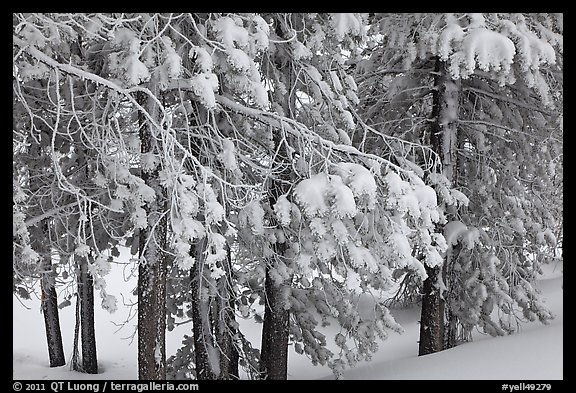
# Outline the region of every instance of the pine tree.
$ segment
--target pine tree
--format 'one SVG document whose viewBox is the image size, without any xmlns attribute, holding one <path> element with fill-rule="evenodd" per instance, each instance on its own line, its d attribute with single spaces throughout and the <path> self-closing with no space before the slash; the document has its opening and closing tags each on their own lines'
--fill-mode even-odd
<svg viewBox="0 0 576 393">
<path fill-rule="evenodd" d="M 557 78 L 561 77 L 562 29 L 561 16 L 552 14 L 430 14 L 404 15 L 374 15 L 372 28 L 382 34 L 383 40 L 373 43 L 371 58 L 357 63 L 364 100 L 361 104 L 373 124 L 386 124 L 391 134 L 430 144 L 441 155 L 443 179 L 432 173 L 427 178 L 434 186 L 447 215 L 444 232 L 448 246 L 437 287 L 443 291 L 443 301 L 434 302 L 444 309 L 444 348 L 470 338 L 470 333 L 476 325 L 492 335 L 511 333 L 518 322 L 513 310 L 518 308 L 527 320 L 539 319 L 544 323 L 552 316 L 544 308 L 533 285 L 539 266 L 553 256 L 554 238 L 543 236 L 560 225 L 541 203 L 542 193 L 536 184 L 542 181 L 550 185 L 551 194 L 556 194 L 557 186 L 547 181 L 557 179 L 557 173 L 543 175 L 551 169 L 557 171 L 561 148 L 561 124 L 553 118 L 562 97 Z M 452 124 L 436 116 L 439 77 L 459 83 L 457 104 L 451 112 L 457 135 L 451 140 L 456 159 L 449 162 L 453 169 L 446 168 L 446 145 L 435 142 L 434 129 L 425 124 L 430 121 L 448 127 Z M 444 191 L 445 187 L 452 187 L 467 194 L 456 193 L 451 198 Z M 534 102 L 540 98 L 548 108 L 539 108 Z M 548 206 L 556 212 L 559 206 L 557 200 Z M 546 144 L 544 156 L 535 146 Z M 504 312 L 498 318 L 492 311 L 496 308 Z M 441 70 L 433 69 L 438 62 L 445 64 Z M 456 205 L 450 202 L 455 198 L 462 200 Z M 421 155 L 415 162 L 425 162 Z"/>
<path fill-rule="evenodd" d="M 145 208 L 148 219 L 148 227 L 140 228 L 139 237 L 138 296 L 138 355 L 139 379 L 148 380 L 162 380 L 166 378 L 165 361 L 165 327 L 166 322 L 165 299 L 167 264 L 165 256 L 167 223 L 165 218 L 166 204 L 166 192 L 160 183 L 158 169 L 149 170 L 142 168 L 141 177 L 145 184 L 153 189 L 155 193 L 155 200 L 150 206 Z M 160 148 L 156 141 L 157 130 L 140 114 L 140 141 L 142 154 L 158 154 Z M 141 92 L 138 98 L 139 102 L 156 121 L 158 110 L 156 104 L 152 98 L 147 99 Z M 150 87 L 155 94 L 159 92 Z M 158 82 L 152 81 L 151 86 Z"/>
</svg>

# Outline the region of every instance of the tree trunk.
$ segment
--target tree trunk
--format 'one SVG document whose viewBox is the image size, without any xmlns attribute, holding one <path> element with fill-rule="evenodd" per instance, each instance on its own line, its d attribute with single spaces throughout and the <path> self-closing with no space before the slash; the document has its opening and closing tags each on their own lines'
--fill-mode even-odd
<svg viewBox="0 0 576 393">
<path fill-rule="evenodd" d="M 214 313 L 215 329 L 215 334 L 218 348 L 220 349 L 220 379 L 239 379 L 238 364 L 238 352 L 233 338 L 236 336 L 234 305 L 234 290 L 232 284 L 232 277 L 231 254 L 229 246 L 227 252 L 227 257 L 223 264 L 226 275 L 217 280 L 218 293 L 223 295 L 217 298 L 217 306 Z"/>
<path fill-rule="evenodd" d="M 289 311 L 284 308 L 284 303 L 282 299 L 282 286 L 272 280 L 269 273 L 270 267 L 266 268 L 265 287 L 265 312 L 262 333 L 262 343 L 260 363 L 260 370 L 263 379 L 279 380 L 283 380 L 287 379 L 288 348 L 289 328 Z"/>
<path fill-rule="evenodd" d="M 195 356 L 196 379 L 201 380 L 210 380 L 217 379 L 218 373 L 213 369 L 212 364 L 219 364 L 219 360 L 209 358 L 216 355 L 216 351 L 213 350 L 214 346 L 210 318 L 210 308 L 206 282 L 209 278 L 204 276 L 203 272 L 204 268 L 204 259 L 203 252 L 206 248 L 207 240 L 203 237 L 198 244 L 190 250 L 195 253 L 196 260 L 191 270 L 191 299 Z"/>
<path fill-rule="evenodd" d="M 432 115 L 433 122 L 431 126 L 430 140 L 433 150 L 439 154 L 442 166 L 442 172 L 453 186 L 456 185 L 457 167 L 457 157 L 459 94 L 460 87 L 459 82 L 451 79 L 446 63 L 436 58 L 435 69 Z M 447 269 L 451 268 L 451 253 L 448 252 L 442 268 L 438 267 L 432 268 L 425 266 L 428 277 L 425 281 L 422 298 L 422 308 L 420 333 L 419 356 L 443 350 L 445 346 L 444 341 L 445 313 L 452 314 L 445 308 L 445 299 L 438 283 L 448 276 Z M 447 337 L 451 337 L 455 332 L 448 332 Z M 453 321 L 448 326 L 449 330 L 454 325 Z"/>
<path fill-rule="evenodd" d="M 444 295 L 444 301 L 446 305 L 444 308 L 445 326 L 444 333 L 444 344 L 443 349 L 448 349 L 456 346 L 458 337 L 458 319 L 450 307 L 450 303 L 453 297 L 452 292 L 454 288 L 455 279 L 454 276 L 455 273 L 454 268 L 459 250 L 460 245 L 456 245 L 449 249 L 445 257 L 443 273 L 443 281 L 447 288 Z"/>
<path fill-rule="evenodd" d="M 41 289 L 42 293 L 42 309 L 45 326 L 49 357 L 50 367 L 57 367 L 66 364 L 63 346 L 59 318 L 59 314 L 56 289 L 54 283 L 54 276 L 52 270 L 52 264 L 48 256 L 44 256 L 42 264 Z"/>
<path fill-rule="evenodd" d="M 65 357 L 63 347 L 59 316 L 59 312 L 55 282 L 56 274 L 53 270 L 51 261 L 50 248 L 47 244 L 49 240 L 49 227 L 47 219 L 40 222 L 40 228 L 41 238 L 37 239 L 35 246 L 40 252 L 42 258 L 41 267 L 41 304 L 45 327 L 49 358 L 50 367 L 57 367 L 65 364 Z M 31 155 L 37 157 L 41 157 L 41 144 L 32 144 L 30 148 Z M 31 188 L 36 190 L 40 187 L 37 176 L 30 176 L 31 180 Z M 46 134 L 40 134 L 39 138 L 46 137 Z"/>
<path fill-rule="evenodd" d="M 432 267 L 425 266 L 426 272 L 428 276 L 423 285 L 422 308 L 421 312 L 419 350 L 419 356 L 443 350 L 444 342 L 444 302 L 441 296 L 440 289 L 436 286 L 441 272 L 440 267 Z"/>
<path fill-rule="evenodd" d="M 235 332 L 234 323 L 234 306 L 233 291 L 230 284 L 231 276 L 230 254 L 229 250 L 227 259 L 223 261 L 222 266 L 226 274 L 215 281 L 210 275 L 210 272 L 205 270 L 204 262 L 205 258 L 203 250 L 207 247 L 207 241 L 204 237 L 193 249 L 197 260 L 191 270 L 191 295 L 196 376 L 197 380 L 230 379 L 238 379 L 238 354 L 233 340 Z M 209 289 L 217 287 L 217 296 L 212 295 Z"/>
<path fill-rule="evenodd" d="M 283 282 L 277 282 L 271 278 L 270 271 L 275 268 L 277 264 L 286 262 L 287 243 L 276 243 L 272 245 L 274 256 L 270 258 L 266 266 L 265 285 L 265 310 L 262 333 L 262 341 L 260 367 L 260 371 L 263 379 L 287 379 L 289 324 L 290 312 L 285 308 L 284 289 L 291 285 L 290 280 Z M 277 179 L 271 179 L 269 195 L 269 206 L 273 206 L 281 195 L 288 192 L 290 175 L 288 171 L 283 170 L 279 174 Z M 285 153 L 285 145 L 280 145 L 279 135 L 274 135 L 274 141 L 279 153 L 278 157 L 288 157 Z M 286 164 L 283 168 L 289 168 Z"/>
<path fill-rule="evenodd" d="M 149 172 L 142 171 L 141 176 L 142 180 L 155 191 L 156 200 L 145 206 L 148 219 L 148 227 L 140 229 L 139 238 L 138 300 L 138 364 L 139 380 L 166 380 L 165 332 L 166 328 L 166 286 L 167 266 L 165 253 L 167 230 L 167 218 L 163 213 L 166 208 L 166 193 L 159 179 L 159 170 L 156 168 Z M 152 130 L 152 126 L 147 122 L 143 114 L 139 113 L 141 153 L 159 152 Z M 138 92 L 137 97 L 139 104 L 143 106 L 154 119 L 158 118 L 158 108 L 153 99 L 146 99 L 144 93 Z M 159 92 L 156 84 L 152 81 L 149 88 L 154 96 Z"/>
<path fill-rule="evenodd" d="M 275 256 L 269 260 L 266 266 L 265 285 L 265 309 L 262 333 L 262 338 L 260 362 L 260 371 L 262 379 L 283 380 L 287 379 L 289 330 L 290 313 L 285 307 L 285 303 L 283 293 L 285 286 L 291 286 L 290 282 L 277 282 L 271 278 L 270 272 L 278 262 L 283 263 L 288 243 L 274 243 L 273 248 Z M 283 142 L 281 133 L 276 131 L 273 135 L 274 150 L 278 152 L 276 160 L 273 165 L 280 169 L 278 175 L 270 180 L 268 196 L 270 205 L 272 208 L 280 196 L 288 192 L 291 178 L 289 167 L 291 163 L 286 152 L 286 146 Z M 295 84 L 291 64 L 280 56 L 276 60 L 276 65 L 280 71 L 287 91 L 292 91 Z M 295 107 L 295 94 L 285 95 L 280 100 L 284 114 L 287 118 L 292 116 L 292 111 Z M 293 33 L 285 33 L 282 21 L 277 19 L 276 32 L 279 37 L 287 37 Z"/>
<path fill-rule="evenodd" d="M 82 368 L 81 361 L 80 353 L 78 344 L 79 340 L 81 320 L 80 311 L 80 295 L 78 290 L 76 296 L 75 319 L 75 324 L 73 342 L 73 348 L 71 361 L 70 365 L 70 369 L 79 372 L 83 372 Z"/>
<path fill-rule="evenodd" d="M 80 280 L 78 283 L 78 289 L 80 293 L 81 335 L 82 363 L 83 372 L 91 374 L 97 374 L 98 370 L 94 318 L 94 294 L 93 279 L 91 275 L 88 271 L 88 258 L 84 258 L 80 265 Z"/>
</svg>

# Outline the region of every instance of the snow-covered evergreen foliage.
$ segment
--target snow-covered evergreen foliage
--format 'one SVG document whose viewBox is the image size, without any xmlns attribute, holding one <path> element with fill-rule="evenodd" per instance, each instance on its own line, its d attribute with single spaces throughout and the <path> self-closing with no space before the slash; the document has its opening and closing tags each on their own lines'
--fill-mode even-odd
<svg viewBox="0 0 576 393">
<path fill-rule="evenodd" d="M 451 117 L 458 122 L 457 169 L 452 182 L 431 180 L 438 196 L 439 204 L 450 217 L 444 228 L 448 248 L 444 267 L 445 295 L 451 312 L 456 314 L 465 339 L 476 325 L 492 335 L 509 333 L 517 329 L 517 321 L 538 319 L 544 323 L 552 317 L 534 289 L 534 280 L 541 265 L 556 257 L 556 244 L 551 237 L 544 239 L 543 232 L 558 233 L 562 227 L 562 203 L 557 190 L 562 183 L 561 169 L 562 153 L 562 16 L 555 14 L 413 14 L 409 15 L 377 15 L 371 23 L 371 33 L 379 33 L 379 40 L 370 44 L 371 58 L 358 61 L 362 105 L 371 123 L 389 125 L 389 133 L 430 144 L 428 120 L 432 109 L 431 93 L 436 87 L 431 76 L 435 61 L 446 62 L 450 78 L 460 79 L 459 111 Z M 454 197 L 466 201 L 456 210 L 448 207 Z M 443 187 L 454 187 L 458 193 L 450 197 L 443 191 Z M 421 154 L 417 160 L 427 160 Z"/>
<path fill-rule="evenodd" d="M 518 318 L 548 320 L 551 316 L 532 285 L 535 275 L 561 244 L 562 186 L 562 16 L 553 14 L 271 14 L 239 13 L 183 14 L 45 14 L 13 14 L 13 271 L 15 292 L 26 297 L 41 272 L 41 259 L 54 253 L 55 271 L 65 281 L 79 259 L 85 258 L 104 307 L 111 311 L 120 306 L 106 289 L 106 275 L 121 246 L 129 247 L 135 269 L 163 260 L 166 268 L 166 330 L 193 319 L 192 327 L 167 365 L 167 378 L 259 378 L 259 343 L 251 343 L 240 330 L 236 317 L 262 321 L 267 276 L 281 287 L 280 303 L 290 314 L 289 337 L 295 351 L 332 368 L 336 376 L 378 350 L 376 341 L 402 329 L 389 313 L 389 290 L 399 284 L 407 297 L 414 296 L 427 275 L 425 267 L 443 266 L 448 309 L 457 316 L 464 335 L 478 325 L 491 334 L 511 333 Z M 445 62 L 450 78 L 460 80 L 458 113 L 443 111 L 441 121 L 458 123 L 456 176 L 449 178 L 442 171 L 442 152 L 434 151 L 429 130 L 435 61 Z M 336 337 L 324 336 L 327 323 L 341 327 Z M 359 301 L 371 305 L 369 314 L 358 309 Z M 162 364 L 162 350 L 150 354 Z"/>
</svg>

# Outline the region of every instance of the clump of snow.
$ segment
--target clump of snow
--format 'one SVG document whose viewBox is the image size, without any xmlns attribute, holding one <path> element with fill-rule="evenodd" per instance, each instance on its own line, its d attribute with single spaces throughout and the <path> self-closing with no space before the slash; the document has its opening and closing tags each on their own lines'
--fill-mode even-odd
<svg viewBox="0 0 576 393">
<path fill-rule="evenodd" d="M 207 51 L 204 47 L 193 46 L 189 52 L 189 57 L 194 60 L 195 65 L 200 73 L 211 73 L 213 69 L 213 63 L 211 55 Z"/>
<path fill-rule="evenodd" d="M 464 38 L 461 44 L 464 63 L 464 68 L 459 76 L 464 79 L 473 73 L 477 65 L 482 71 L 488 71 L 491 69 L 495 71 L 501 71 L 505 74 L 509 74 L 516 50 L 514 44 L 509 38 L 497 32 L 482 28 L 477 28 L 470 31 Z"/>
<path fill-rule="evenodd" d="M 282 194 L 284 195 L 279 196 L 276 202 L 273 207 L 275 213 L 278 218 L 281 225 L 284 226 L 289 226 L 291 221 L 291 213 L 292 206 L 291 202 L 287 198 L 287 194 Z"/>
<path fill-rule="evenodd" d="M 444 237 L 448 245 L 453 246 L 457 244 L 462 235 L 466 233 L 468 229 L 466 225 L 460 221 L 455 220 L 447 223 L 444 227 Z"/>
<path fill-rule="evenodd" d="M 241 20 L 237 24 L 235 20 L 227 16 L 216 19 L 214 23 L 214 28 L 216 32 L 216 36 L 226 47 L 231 48 L 236 47 L 243 48 L 247 46 L 249 41 L 249 35 L 247 30 L 241 25 Z"/>
<path fill-rule="evenodd" d="M 264 222 L 264 217 L 265 213 L 259 201 L 253 200 L 240 210 L 238 219 L 240 226 L 246 228 L 250 228 L 253 234 L 258 235 L 264 235 L 265 231 Z"/>
<path fill-rule="evenodd" d="M 266 108 L 269 103 L 268 97 L 268 93 L 266 89 L 260 81 L 250 81 L 250 87 L 248 91 L 251 97 L 254 101 L 257 106 L 261 108 Z"/>
<path fill-rule="evenodd" d="M 205 262 L 210 267 L 211 275 L 215 280 L 225 275 L 226 273 L 217 263 L 222 261 L 227 258 L 227 253 L 226 246 L 227 242 L 225 237 L 218 233 L 211 232 L 207 234 L 208 245 L 207 243 Z"/>
<path fill-rule="evenodd" d="M 555 51 L 551 44 L 539 37 L 527 27 L 525 22 L 522 17 L 517 23 L 507 20 L 500 21 L 501 32 L 509 37 L 516 45 L 519 57 L 520 65 L 523 71 L 534 70 L 538 69 L 540 66 L 548 64 L 555 64 L 556 60 L 556 56 Z"/>
<path fill-rule="evenodd" d="M 212 73 L 202 73 L 200 74 L 191 76 L 189 80 L 192 88 L 192 91 L 202 105 L 203 105 L 208 109 L 215 109 L 216 105 L 216 101 L 214 93 L 218 88 L 219 84 L 218 79 L 216 75 Z"/>
<path fill-rule="evenodd" d="M 239 171 L 238 164 L 236 158 L 236 150 L 233 141 L 228 138 L 224 138 L 222 141 L 222 151 L 218 157 L 222 162 L 224 164 L 225 168 L 233 172 Z"/>
<path fill-rule="evenodd" d="M 353 130 L 355 128 L 356 124 L 350 111 L 346 110 L 341 110 L 341 112 L 340 113 L 344 120 L 344 123 L 348 128 L 349 129 Z"/>
<path fill-rule="evenodd" d="M 351 260 L 350 261 L 352 265 L 357 268 L 361 268 L 365 267 L 372 273 L 376 273 L 378 270 L 378 264 L 376 260 L 370 251 L 370 250 L 363 246 L 357 245 L 356 246 L 353 242 L 349 242 L 346 247 Z"/>
<path fill-rule="evenodd" d="M 319 217 L 315 217 L 310 220 L 309 226 L 312 234 L 319 238 L 322 238 L 327 232 L 327 230 L 323 220 Z"/>
<path fill-rule="evenodd" d="M 337 164 L 338 173 L 344 181 L 345 184 L 350 187 L 355 196 L 360 198 L 365 197 L 367 201 L 367 205 L 368 209 L 374 209 L 376 202 L 377 187 L 376 182 L 370 170 L 359 164 L 342 162 Z"/>
<path fill-rule="evenodd" d="M 331 23 L 334 29 L 336 37 L 339 41 L 342 41 L 346 35 L 351 34 L 358 36 L 361 36 L 364 32 L 364 25 L 362 20 L 360 16 L 355 14 L 349 13 L 336 13 L 331 15 Z"/>
<path fill-rule="evenodd" d="M 292 49 L 292 55 L 294 59 L 294 60 L 299 61 L 299 60 L 308 59 L 312 57 L 312 52 L 306 46 L 306 45 L 296 39 L 289 42 Z"/>
<path fill-rule="evenodd" d="M 119 28 L 114 32 L 113 44 L 122 48 L 127 52 L 123 53 L 114 52 L 109 55 L 109 68 L 113 71 L 126 83 L 128 87 L 149 81 L 151 76 L 149 71 L 145 64 L 140 61 L 139 57 L 139 53 L 141 42 L 135 35 L 133 31 L 127 28 Z"/>
<path fill-rule="evenodd" d="M 453 42 L 457 43 L 461 41 L 465 33 L 461 26 L 454 20 L 449 15 L 447 20 L 446 25 L 440 34 L 437 41 L 437 51 L 440 56 L 441 60 L 447 61 L 453 52 L 455 46 Z"/>
<path fill-rule="evenodd" d="M 247 73 L 252 67 L 251 59 L 243 50 L 235 48 L 227 48 L 228 61 L 234 70 Z"/>
<path fill-rule="evenodd" d="M 337 72 L 332 70 L 329 73 L 332 83 L 333 86 L 336 92 L 339 92 L 343 90 L 343 87 L 339 78 Z"/>
<path fill-rule="evenodd" d="M 48 37 L 37 27 L 33 23 L 24 22 L 23 24 L 20 24 L 15 28 L 15 32 L 24 38 L 24 39 L 29 45 L 34 46 L 41 48 L 45 46 L 49 42 L 60 43 L 59 33 L 58 29 L 54 25 L 49 25 L 48 27 L 50 31 L 50 37 Z"/>
<path fill-rule="evenodd" d="M 174 79 L 180 76 L 182 72 L 182 61 L 181 57 L 177 54 L 172 42 L 170 38 L 166 36 L 162 36 L 161 39 L 164 45 L 164 61 L 162 66 L 166 74 L 169 79 Z"/>
<path fill-rule="evenodd" d="M 295 200 L 303 207 L 305 215 L 308 217 L 321 216 L 325 215 L 329 210 L 328 206 L 326 202 L 326 197 L 328 193 L 329 185 L 328 177 L 326 173 L 322 172 L 302 181 L 295 187 L 294 192 Z"/>
<path fill-rule="evenodd" d="M 254 45 L 255 51 L 264 51 L 268 49 L 269 45 L 269 41 L 270 27 L 266 21 L 259 15 L 254 15 L 251 21 L 253 26 L 254 32 L 249 33 L 251 40 Z"/>
<path fill-rule="evenodd" d="M 475 245 L 480 239 L 480 232 L 478 228 L 473 227 L 469 227 L 460 221 L 456 220 L 447 223 L 444 228 L 444 238 L 446 239 L 446 243 L 450 246 L 455 246 L 459 241 L 465 249 L 472 249 Z"/>
<path fill-rule="evenodd" d="M 208 182 L 204 184 L 200 184 L 197 186 L 198 194 L 204 201 L 204 214 L 207 226 L 208 225 L 216 224 L 220 222 L 224 219 L 225 213 L 223 206 L 219 202 L 215 193 L 212 187 Z"/>
<path fill-rule="evenodd" d="M 351 290 L 357 295 L 362 294 L 363 290 L 361 286 L 361 281 L 362 283 L 360 276 L 355 271 L 351 269 L 347 269 L 346 272 L 346 277 L 345 282 L 346 288 Z M 344 345 L 343 343 L 340 345 Z"/>
<path fill-rule="evenodd" d="M 344 184 L 340 176 L 336 175 L 330 175 L 329 178 L 330 187 L 329 192 L 334 198 L 334 203 L 332 207 L 332 210 L 338 218 L 347 217 L 351 218 L 357 214 L 357 208 L 354 196 L 351 189 Z"/>
<path fill-rule="evenodd" d="M 550 228 L 546 228 L 545 230 L 537 233 L 536 238 L 537 243 L 542 245 L 547 244 L 552 247 L 556 247 L 557 241 L 556 237 Z"/>
</svg>

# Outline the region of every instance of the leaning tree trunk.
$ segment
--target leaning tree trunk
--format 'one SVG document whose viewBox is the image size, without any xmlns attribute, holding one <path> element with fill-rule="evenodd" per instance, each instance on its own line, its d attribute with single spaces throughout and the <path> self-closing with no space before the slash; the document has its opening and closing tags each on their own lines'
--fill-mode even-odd
<svg viewBox="0 0 576 393">
<path fill-rule="evenodd" d="M 139 236 L 138 300 L 138 374 L 140 380 L 166 380 L 165 332 L 166 328 L 166 287 L 167 265 L 165 252 L 167 232 L 167 219 L 164 213 L 167 201 L 165 188 L 160 184 L 159 173 L 159 168 L 148 171 L 142 170 L 141 177 L 143 181 L 155 191 L 155 200 L 145 207 L 148 219 L 148 226 L 140 229 Z M 143 113 L 139 113 L 141 153 L 151 153 L 161 154 L 154 135 L 153 127 L 146 119 Z M 139 92 L 136 97 L 140 105 L 147 110 L 149 115 L 154 119 L 158 119 L 158 107 L 154 100 Z M 149 87 L 155 97 L 159 89 L 153 79 Z"/>
<path fill-rule="evenodd" d="M 59 317 L 59 312 L 55 282 L 56 274 L 51 263 L 50 248 L 47 244 L 49 237 L 49 226 L 46 218 L 40 224 L 40 231 L 41 235 L 39 239 L 35 239 L 36 244 L 35 247 L 39 250 L 42 257 L 41 268 L 41 307 L 44 320 L 49 359 L 50 367 L 56 367 L 64 365 L 66 363 L 65 359 Z M 32 144 L 30 147 L 30 152 L 33 157 L 41 157 L 41 144 Z M 31 180 L 31 188 L 35 190 L 40 189 L 39 176 L 30 176 Z M 47 134 L 40 133 L 37 138 L 48 138 Z"/>
<path fill-rule="evenodd" d="M 459 105 L 459 83 L 451 78 L 446 63 L 436 58 L 434 85 L 431 132 L 430 137 L 432 148 L 440 157 L 443 173 L 453 186 L 456 184 L 457 164 L 457 148 L 458 132 L 457 125 Z M 422 307 L 420 329 L 419 356 L 440 351 L 445 348 L 445 314 L 451 312 L 445 308 L 445 299 L 439 284 L 450 273 L 446 271 L 452 266 L 451 253 L 447 253 L 447 257 L 442 267 L 425 267 L 428 276 L 424 283 L 422 298 Z M 450 323 L 447 328 L 452 328 L 454 323 Z M 454 333 L 447 333 L 449 337 Z"/>
<path fill-rule="evenodd" d="M 60 325 L 56 290 L 55 285 L 55 278 L 52 269 L 52 264 L 48 256 L 44 256 L 42 263 L 41 288 L 42 310 L 45 324 L 46 336 L 48 348 L 50 367 L 57 367 L 66 364 L 64 353 Z"/>
</svg>

